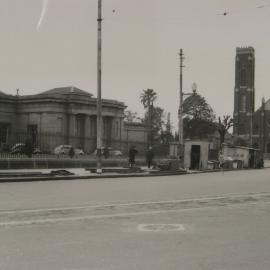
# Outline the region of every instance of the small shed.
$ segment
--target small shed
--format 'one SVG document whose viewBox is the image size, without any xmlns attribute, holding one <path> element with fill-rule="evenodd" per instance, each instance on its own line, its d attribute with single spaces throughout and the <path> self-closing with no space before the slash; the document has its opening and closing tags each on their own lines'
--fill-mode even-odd
<svg viewBox="0 0 270 270">
<path fill-rule="evenodd" d="M 238 146 L 234 146 L 223 144 L 222 147 L 222 153 L 224 157 L 225 160 L 229 160 L 229 159 L 235 162 L 239 162 L 240 161 L 242 165 L 242 167 L 247 168 L 256 168 L 258 161 L 260 157 L 260 153 L 258 149 L 246 147 Z"/>
<path fill-rule="evenodd" d="M 206 170 L 208 167 L 209 149 L 212 148 L 212 143 L 207 141 L 196 140 L 193 140 L 189 141 L 185 141 L 184 163 L 186 169 L 187 168 L 188 168 L 192 170 Z"/>
</svg>

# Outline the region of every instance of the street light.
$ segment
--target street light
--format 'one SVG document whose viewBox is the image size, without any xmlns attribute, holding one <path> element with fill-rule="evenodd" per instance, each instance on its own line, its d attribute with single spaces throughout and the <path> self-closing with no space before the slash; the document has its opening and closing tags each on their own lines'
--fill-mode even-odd
<svg viewBox="0 0 270 270">
<path fill-rule="evenodd" d="M 98 21 L 97 36 L 97 168 L 96 172 L 99 174 L 103 173 L 102 172 L 102 152 L 101 154 L 102 146 L 102 109 L 101 88 L 101 82 L 102 68 L 101 64 L 102 50 L 102 0 L 98 0 L 98 16 L 97 23 Z"/>
<path fill-rule="evenodd" d="M 180 96 L 179 113 L 179 136 L 180 152 L 180 156 L 184 155 L 183 154 L 184 148 L 183 129 L 183 104 L 184 96 L 188 96 L 195 95 L 197 90 L 197 86 L 196 83 L 193 83 L 192 86 L 192 93 L 184 93 L 182 90 L 182 88 L 180 88 Z"/>
</svg>

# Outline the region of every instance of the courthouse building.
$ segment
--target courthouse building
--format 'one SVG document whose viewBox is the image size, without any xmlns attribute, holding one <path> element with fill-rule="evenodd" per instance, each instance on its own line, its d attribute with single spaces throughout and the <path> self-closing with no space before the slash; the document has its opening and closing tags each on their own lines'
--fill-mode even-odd
<svg viewBox="0 0 270 270">
<path fill-rule="evenodd" d="M 51 152 L 57 145 L 64 144 L 69 144 L 84 149 L 85 152 L 91 152 L 95 150 L 97 133 L 96 124 L 96 99 L 92 94 L 74 87 L 63 87 L 61 88 L 56 88 L 34 95 L 10 95 L 0 92 L 0 104 L 1 108 L 0 115 L 0 141 L 1 145 L 13 145 L 16 143 L 24 142 L 26 138 L 30 138 L 33 144 L 41 148 L 41 150 Z M 130 144 L 138 144 L 144 147 L 146 140 L 146 131 L 142 125 L 124 124 L 124 114 L 125 104 L 119 101 L 103 99 L 102 115 L 103 123 L 103 142 L 104 146 L 109 146 L 126 151 Z"/>
</svg>

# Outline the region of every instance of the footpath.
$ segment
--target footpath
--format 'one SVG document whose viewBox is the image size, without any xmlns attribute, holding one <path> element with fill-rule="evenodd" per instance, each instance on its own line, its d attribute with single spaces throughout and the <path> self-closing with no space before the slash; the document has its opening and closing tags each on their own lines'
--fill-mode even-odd
<svg viewBox="0 0 270 270">
<path fill-rule="evenodd" d="M 194 171 L 179 169 L 181 170 L 169 170 L 149 169 L 145 166 L 139 166 L 132 169 L 122 166 L 118 166 L 116 167 L 104 167 L 102 174 L 96 174 L 95 167 L 81 168 L 49 168 L 39 168 L 33 169 L 29 168 L 25 169 L 0 169 L 0 183 L 9 182 L 18 182 L 41 181 L 71 180 L 82 179 L 92 179 L 115 178 L 140 177 L 167 176 L 174 175 L 193 174 L 214 172 L 218 172 L 223 171 L 219 169 L 200 171 Z M 264 165 L 265 168 L 270 168 L 270 160 L 265 160 Z M 231 169 L 225 170 L 230 171 Z"/>
<path fill-rule="evenodd" d="M 17 182 L 40 181 L 46 181 L 65 180 L 88 179 L 118 178 L 137 177 L 150 177 L 157 176 L 180 175 L 190 173 L 186 170 L 170 171 L 164 171 L 149 169 L 146 167 L 137 167 L 131 170 L 127 168 L 121 167 L 112 167 L 110 168 L 104 168 L 102 174 L 99 174 L 94 171 L 94 169 L 80 168 L 41 169 L 26 169 L 0 170 L 0 183 L 7 182 Z"/>
</svg>

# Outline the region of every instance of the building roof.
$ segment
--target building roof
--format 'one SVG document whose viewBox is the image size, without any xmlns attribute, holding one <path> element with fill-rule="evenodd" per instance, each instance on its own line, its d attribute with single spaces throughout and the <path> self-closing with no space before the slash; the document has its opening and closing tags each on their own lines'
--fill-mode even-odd
<svg viewBox="0 0 270 270">
<path fill-rule="evenodd" d="M 270 111 L 270 100 L 269 98 L 266 102 L 265 100 L 264 107 L 265 111 Z M 261 109 L 262 109 L 262 105 L 254 112 L 256 113 L 260 113 Z"/>
<path fill-rule="evenodd" d="M 265 110 L 270 110 L 270 99 L 268 99 L 265 103 Z"/>
<path fill-rule="evenodd" d="M 40 95 L 52 95 L 54 96 L 74 94 L 76 95 L 87 96 L 92 97 L 94 95 L 90 93 L 80 89 L 72 86 L 67 86 L 69 87 L 64 87 L 54 88 L 50 90 L 45 91 L 39 94 Z"/>
</svg>

